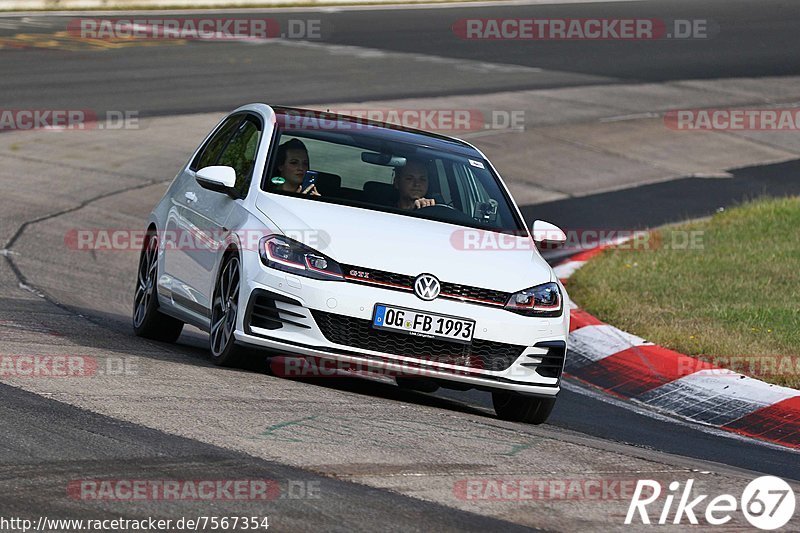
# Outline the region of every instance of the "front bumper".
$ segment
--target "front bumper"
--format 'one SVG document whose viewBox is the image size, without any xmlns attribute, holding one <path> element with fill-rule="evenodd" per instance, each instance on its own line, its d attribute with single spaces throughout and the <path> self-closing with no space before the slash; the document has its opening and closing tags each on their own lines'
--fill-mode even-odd
<svg viewBox="0 0 800 533">
<path fill-rule="evenodd" d="M 423 301 L 410 293 L 351 283 L 308 279 L 263 267 L 258 259 L 251 258 L 259 263 L 248 265 L 243 271 L 256 274 L 246 280 L 241 292 L 240 309 L 247 309 L 239 317 L 235 337 L 238 342 L 296 356 L 304 356 L 351 364 L 389 374 L 411 375 L 453 384 L 458 388 L 502 389 L 530 395 L 553 397 L 559 392 L 569 325 L 568 311 L 556 318 L 534 318 L 521 316 L 501 309 L 452 300 Z M 376 302 L 476 320 L 473 345 L 461 353 L 462 345 L 452 344 L 455 353 L 453 357 L 441 355 L 441 343 L 423 342 L 399 333 L 380 333 L 394 337 L 391 343 L 361 341 L 374 333 L 368 326 Z M 327 317 L 346 320 L 348 328 L 359 326 L 359 334 L 347 336 L 356 342 L 341 343 L 334 342 L 330 326 L 319 322 Z M 503 357 L 492 360 L 491 355 L 494 348 L 502 349 Z M 416 350 L 398 351 L 397 346 L 415 346 Z M 255 305 L 266 297 L 272 307 Z M 480 358 L 468 350 L 481 349 Z"/>
</svg>

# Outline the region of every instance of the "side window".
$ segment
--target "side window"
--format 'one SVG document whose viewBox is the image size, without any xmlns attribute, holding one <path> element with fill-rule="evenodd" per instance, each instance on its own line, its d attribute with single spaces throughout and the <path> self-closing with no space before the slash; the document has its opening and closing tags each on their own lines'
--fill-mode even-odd
<svg viewBox="0 0 800 533">
<path fill-rule="evenodd" d="M 216 165 L 221 152 L 225 147 L 231 136 L 241 122 L 243 117 L 239 114 L 228 118 L 212 137 L 208 141 L 198 154 L 191 166 L 190 169 L 195 171 L 210 166 Z"/>
<path fill-rule="evenodd" d="M 236 189 L 241 195 L 245 194 L 253 171 L 257 149 L 261 136 L 261 129 L 255 120 L 249 117 L 239 125 L 238 129 L 220 155 L 216 164 L 231 167 L 236 171 Z"/>
</svg>

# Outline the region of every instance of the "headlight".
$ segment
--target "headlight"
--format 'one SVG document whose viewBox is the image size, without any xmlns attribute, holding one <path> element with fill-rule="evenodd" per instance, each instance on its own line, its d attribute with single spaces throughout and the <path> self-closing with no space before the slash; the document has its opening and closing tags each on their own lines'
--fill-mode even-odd
<svg viewBox="0 0 800 533">
<path fill-rule="evenodd" d="M 557 317 L 561 315 L 562 311 L 562 299 L 559 287 L 556 283 L 550 282 L 512 294 L 506 304 L 505 309 L 520 314 L 527 316 L 546 317 Z"/>
<path fill-rule="evenodd" d="M 276 269 L 311 278 L 329 280 L 343 280 L 344 276 L 338 263 L 325 255 L 299 242 L 284 236 L 272 235 L 261 239 L 259 247 L 261 260 L 266 266 Z"/>
</svg>

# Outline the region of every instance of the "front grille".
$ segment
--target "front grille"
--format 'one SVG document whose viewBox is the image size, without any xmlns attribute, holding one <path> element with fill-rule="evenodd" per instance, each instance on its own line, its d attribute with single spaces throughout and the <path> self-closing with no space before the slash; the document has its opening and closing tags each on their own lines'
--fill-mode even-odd
<svg viewBox="0 0 800 533">
<path fill-rule="evenodd" d="M 395 286 L 399 289 L 413 290 L 413 283 L 415 278 L 413 276 L 372 269 L 367 269 L 355 266 L 342 265 L 342 268 L 349 281 L 366 283 L 387 284 Z M 369 274 L 369 278 L 363 278 L 351 275 L 351 271 L 355 271 Z"/>
<path fill-rule="evenodd" d="M 415 276 L 407 275 L 349 265 L 341 265 L 346 277 L 347 281 L 359 283 L 378 285 L 390 289 L 408 291 L 413 291 Z M 441 293 L 439 298 L 460 300 L 482 305 L 505 306 L 512 293 L 446 282 L 441 282 Z M 364 278 L 365 273 L 368 277 Z"/>
<path fill-rule="evenodd" d="M 326 339 L 334 343 L 356 348 L 419 359 L 432 362 L 450 364 L 478 369 L 499 371 L 507 369 L 525 350 L 525 346 L 475 339 L 469 344 L 459 344 L 375 329 L 371 327 L 371 321 L 311 309 L 313 317 Z"/>
<path fill-rule="evenodd" d="M 450 283 L 442 283 L 442 297 L 447 297 L 444 295 L 452 296 L 459 299 L 464 298 L 483 301 L 485 303 L 490 303 L 500 305 L 505 305 L 508 301 L 510 297 L 510 293 L 456 284 Z"/>
</svg>

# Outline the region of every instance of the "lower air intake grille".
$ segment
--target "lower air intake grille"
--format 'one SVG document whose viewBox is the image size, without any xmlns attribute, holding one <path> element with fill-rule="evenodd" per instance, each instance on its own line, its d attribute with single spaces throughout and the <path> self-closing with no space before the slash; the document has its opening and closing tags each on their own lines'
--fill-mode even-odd
<svg viewBox="0 0 800 533">
<path fill-rule="evenodd" d="M 303 323 L 308 317 L 304 314 L 286 309 L 291 306 L 297 306 L 297 311 L 302 310 L 301 303 L 289 297 L 259 289 L 254 291 L 249 304 L 245 322 L 248 335 L 251 327 L 255 327 L 270 330 L 281 329 L 285 324 L 289 324 L 306 329 L 311 329 L 310 325 Z M 280 307 L 275 304 L 280 301 L 284 304 Z"/>
<path fill-rule="evenodd" d="M 563 341 L 544 341 L 534 345 L 535 348 L 548 348 L 546 355 L 540 355 L 530 354 L 526 357 L 533 359 L 540 359 L 542 362 L 523 362 L 522 366 L 535 369 L 538 374 L 544 377 L 555 378 L 560 378 L 564 366 L 566 351 L 566 343 Z"/>
<path fill-rule="evenodd" d="M 356 348 L 436 362 L 481 369 L 499 371 L 507 369 L 525 350 L 525 346 L 475 339 L 470 346 L 374 329 L 370 321 L 316 310 L 312 310 L 312 315 L 326 339 L 334 343 Z"/>
</svg>

